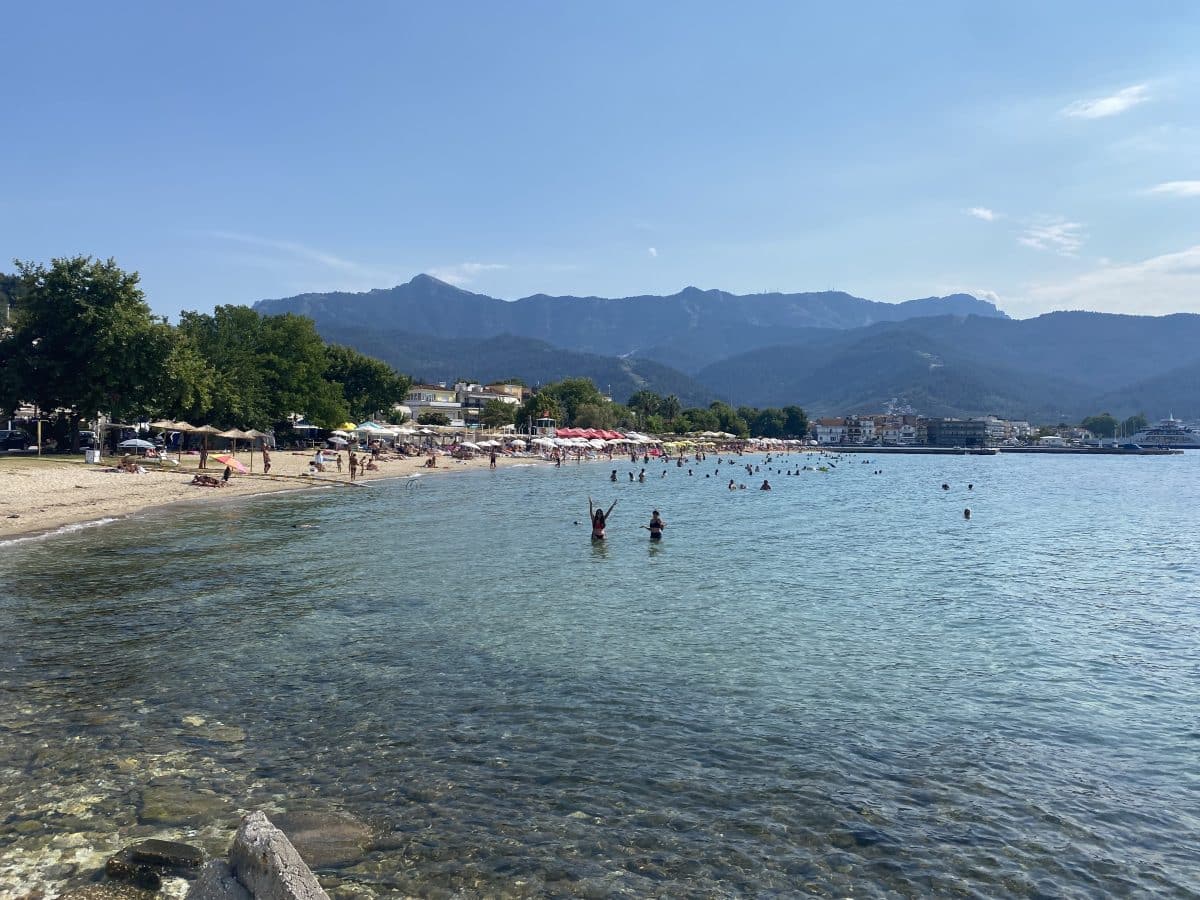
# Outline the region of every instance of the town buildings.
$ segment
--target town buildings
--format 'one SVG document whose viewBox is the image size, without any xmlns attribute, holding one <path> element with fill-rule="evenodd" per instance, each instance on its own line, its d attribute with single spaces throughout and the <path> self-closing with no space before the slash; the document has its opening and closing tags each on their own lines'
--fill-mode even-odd
<svg viewBox="0 0 1200 900">
<path fill-rule="evenodd" d="M 445 383 L 413 385 L 406 396 L 405 404 L 411 411 L 412 421 L 419 422 L 424 414 L 432 412 L 444 415 L 452 426 L 469 427 L 479 424 L 482 411 L 488 402 L 493 400 L 517 407 L 521 402 L 526 390 L 522 385 L 508 384 L 481 385 L 477 383 L 459 382 L 449 388 Z"/>
<path fill-rule="evenodd" d="M 812 436 L 819 444 L 829 446 L 928 446 L 951 447 L 991 447 L 1027 442 L 1033 431 L 1028 422 L 1005 420 L 995 416 L 965 418 L 943 417 L 924 417 L 911 414 L 887 413 L 874 415 L 854 415 L 816 419 L 811 426 Z"/>
</svg>

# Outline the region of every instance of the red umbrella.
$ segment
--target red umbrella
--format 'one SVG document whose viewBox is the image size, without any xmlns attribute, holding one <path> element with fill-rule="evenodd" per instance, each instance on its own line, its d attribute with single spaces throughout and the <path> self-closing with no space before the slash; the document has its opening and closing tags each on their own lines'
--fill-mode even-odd
<svg viewBox="0 0 1200 900">
<path fill-rule="evenodd" d="M 241 474 L 247 474 L 248 470 L 245 465 L 229 454 L 222 454 L 211 457 L 221 463 L 228 466 Z"/>
</svg>

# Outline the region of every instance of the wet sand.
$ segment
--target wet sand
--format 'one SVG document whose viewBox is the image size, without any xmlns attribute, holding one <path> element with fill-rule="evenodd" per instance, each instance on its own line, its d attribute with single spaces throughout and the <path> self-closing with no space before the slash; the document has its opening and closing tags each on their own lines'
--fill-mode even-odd
<svg viewBox="0 0 1200 900">
<path fill-rule="evenodd" d="M 359 485 L 382 478 L 402 477 L 417 473 L 432 475 L 490 466 L 487 455 L 464 461 L 438 455 L 436 469 L 425 468 L 426 457 L 381 460 L 376 471 L 370 471 L 352 483 L 349 476 L 347 454 L 342 454 L 344 472 L 338 473 L 335 465 L 328 465 L 325 472 L 310 477 L 307 473 L 314 451 L 278 451 L 271 453 L 271 475 L 262 475 L 262 454 L 242 451 L 235 456 L 243 465 L 254 468 L 250 474 L 234 474 L 227 486 L 221 488 L 201 487 L 189 483 L 198 470 L 199 456 L 185 454 L 179 467 L 144 461 L 145 475 L 108 471 L 119 458 L 106 457 L 104 464 L 85 464 L 80 457 L 60 455 L 40 457 L 0 455 L 0 541 L 103 520 L 134 516 L 143 511 L 178 502 L 203 502 L 230 497 L 293 490 L 357 490 Z M 534 463 L 547 464 L 539 456 L 498 457 L 497 467 Z M 225 466 L 210 459 L 206 472 L 219 478 Z"/>
</svg>

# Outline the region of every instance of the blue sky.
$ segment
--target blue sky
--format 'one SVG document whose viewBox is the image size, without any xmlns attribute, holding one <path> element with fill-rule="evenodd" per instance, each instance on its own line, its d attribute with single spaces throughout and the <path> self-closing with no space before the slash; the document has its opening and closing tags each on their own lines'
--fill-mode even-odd
<svg viewBox="0 0 1200 900">
<path fill-rule="evenodd" d="M 424 270 L 474 291 L 510 299 L 538 292 L 611 296 L 673 292 L 688 284 L 740 292 L 836 289 L 892 301 L 962 290 L 988 297 L 1019 318 L 1065 307 L 1152 314 L 1200 309 L 1200 4 L 1185 3 L 436 3 L 29 3 L 8 5 L 0 82 L 10 123 L 0 147 L 0 255 L 27 260 L 90 252 L 139 271 L 151 305 L 162 315 L 308 291 L 386 288 Z"/>
</svg>

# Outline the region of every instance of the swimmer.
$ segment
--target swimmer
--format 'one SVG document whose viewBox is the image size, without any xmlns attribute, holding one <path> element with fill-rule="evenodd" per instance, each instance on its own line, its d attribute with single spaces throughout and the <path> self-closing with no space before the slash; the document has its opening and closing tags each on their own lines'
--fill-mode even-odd
<svg viewBox="0 0 1200 900">
<path fill-rule="evenodd" d="M 760 487 L 760 491 L 768 491 L 772 490 L 768 480 L 765 479 Z"/>
<path fill-rule="evenodd" d="M 589 515 L 592 525 L 591 537 L 593 541 L 605 540 L 606 536 L 606 525 L 607 521 L 618 501 L 614 500 L 606 512 L 594 506 L 592 498 L 589 495 Z"/>
<path fill-rule="evenodd" d="M 728 486 L 728 490 L 737 490 L 736 484 L 734 479 L 730 479 Z"/>
<path fill-rule="evenodd" d="M 610 481 L 615 483 L 618 479 L 617 470 L 613 469 L 610 476 Z"/>
<path fill-rule="evenodd" d="M 949 486 L 947 483 L 943 483 L 941 487 L 945 491 L 949 490 Z"/>
<path fill-rule="evenodd" d="M 965 508 L 963 513 L 964 519 L 970 520 L 972 516 L 972 512 L 970 508 Z"/>
<path fill-rule="evenodd" d="M 656 508 L 652 513 L 649 525 L 640 526 L 650 531 L 650 539 L 653 541 L 661 540 L 663 535 L 663 530 L 666 526 L 660 515 L 659 511 Z"/>
</svg>

